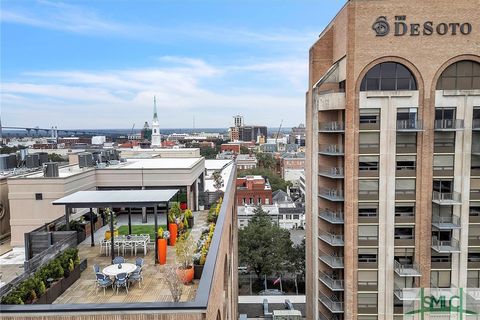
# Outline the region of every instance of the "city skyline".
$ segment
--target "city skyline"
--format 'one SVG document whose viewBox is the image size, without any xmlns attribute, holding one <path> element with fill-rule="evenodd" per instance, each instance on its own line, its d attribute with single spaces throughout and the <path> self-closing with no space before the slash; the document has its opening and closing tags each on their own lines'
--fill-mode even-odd
<svg viewBox="0 0 480 320">
<path fill-rule="evenodd" d="M 229 126 L 232 122 L 232 116 L 241 110 L 248 124 L 262 124 L 276 128 L 283 118 L 285 126 L 294 126 L 304 122 L 304 94 L 307 88 L 307 60 L 308 48 L 343 3 L 338 1 L 322 6 L 322 13 L 312 10 L 313 2 L 275 4 L 247 2 L 241 4 L 210 2 L 200 4 L 193 2 L 178 4 L 170 2 L 150 3 L 140 6 L 129 3 L 95 2 L 67 3 L 37 1 L 17 3 L 2 3 L 2 69 L 1 110 L 2 124 L 47 127 L 54 125 L 72 128 L 130 128 L 134 122 L 138 128 L 145 121 L 152 122 L 153 96 L 157 96 L 160 128 L 191 127 L 195 116 L 195 126 L 204 128 Z"/>
</svg>

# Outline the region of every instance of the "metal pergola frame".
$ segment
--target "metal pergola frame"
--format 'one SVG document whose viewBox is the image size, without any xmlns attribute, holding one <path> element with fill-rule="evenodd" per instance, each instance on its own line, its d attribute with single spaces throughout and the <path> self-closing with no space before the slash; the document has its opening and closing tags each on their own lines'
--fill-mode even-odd
<svg viewBox="0 0 480 320">
<path fill-rule="evenodd" d="M 158 250 L 157 246 L 158 228 L 158 214 L 157 209 L 158 205 L 163 204 L 168 212 L 168 202 L 178 193 L 179 189 L 167 189 L 165 190 L 130 190 L 86 191 L 80 191 L 52 202 L 53 205 L 65 205 L 65 218 L 67 231 L 69 229 L 70 211 L 74 208 L 88 208 L 90 213 L 91 235 L 91 245 L 94 246 L 93 212 L 93 208 L 110 208 L 110 214 L 111 250 L 112 262 L 115 256 L 114 243 L 113 207 L 119 207 L 128 208 L 128 218 L 129 234 L 131 234 L 131 208 L 154 207 L 155 237 L 154 242 L 155 258 L 155 264 L 158 264 Z"/>
</svg>

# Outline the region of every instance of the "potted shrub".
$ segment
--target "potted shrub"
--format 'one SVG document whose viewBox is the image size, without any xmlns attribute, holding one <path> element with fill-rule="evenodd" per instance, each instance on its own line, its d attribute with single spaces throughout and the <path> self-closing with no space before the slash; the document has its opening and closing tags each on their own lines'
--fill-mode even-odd
<svg viewBox="0 0 480 320">
<path fill-rule="evenodd" d="M 190 209 L 187 209 L 185 212 L 185 217 L 187 221 L 188 228 L 193 228 L 194 224 L 194 220 L 193 213 Z"/>
<path fill-rule="evenodd" d="M 169 231 L 165 231 L 160 227 L 158 230 L 158 237 L 157 241 L 158 251 L 158 260 L 161 265 L 165 264 L 166 263 L 167 253 L 167 240 L 168 240 L 170 236 L 170 232 Z"/>
<path fill-rule="evenodd" d="M 179 238 L 176 245 L 176 252 L 177 262 L 179 265 L 177 269 L 177 275 L 181 281 L 185 284 L 189 283 L 193 280 L 194 274 L 193 258 L 195 247 L 193 242 L 187 233 Z"/>
<path fill-rule="evenodd" d="M 168 215 L 168 229 L 170 233 L 170 238 L 169 242 L 171 246 L 174 246 L 176 242 L 178 231 L 177 220 L 181 215 L 182 211 L 179 206 L 178 202 L 173 202 Z"/>
</svg>

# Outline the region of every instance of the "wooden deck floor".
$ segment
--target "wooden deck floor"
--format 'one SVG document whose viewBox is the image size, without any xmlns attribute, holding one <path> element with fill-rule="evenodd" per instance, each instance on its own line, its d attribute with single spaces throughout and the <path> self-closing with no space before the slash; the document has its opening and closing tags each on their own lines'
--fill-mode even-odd
<svg viewBox="0 0 480 320">
<path fill-rule="evenodd" d="M 111 258 L 100 254 L 100 249 L 98 246 L 92 247 L 85 243 L 78 246 L 81 259 L 87 258 L 88 262 L 88 268 L 82 273 L 81 277 L 53 303 L 58 304 L 104 303 L 119 303 L 126 302 L 130 303 L 145 302 L 173 302 L 167 283 L 165 281 L 164 267 L 154 263 L 154 253 L 153 246 L 149 247 L 146 257 L 141 250 L 136 255 L 145 259 L 145 265 L 143 271 L 143 276 L 144 280 L 140 287 L 138 283 L 134 283 L 130 286 L 128 294 L 124 289 L 120 289 L 118 295 L 110 288 L 106 288 L 106 295 L 101 288 L 96 293 L 95 282 L 95 275 L 91 266 L 96 263 L 100 265 L 101 270 L 105 267 L 111 264 Z M 195 225 L 191 233 L 191 237 L 193 237 L 196 243 L 201 233 L 201 229 L 207 225 L 206 219 L 207 211 L 195 213 Z M 190 301 L 194 300 L 198 286 L 199 280 L 194 280 L 193 284 L 184 285 L 181 301 Z M 175 263 L 175 248 L 168 245 L 167 261 L 167 265 Z M 135 263 L 135 256 L 125 255 L 127 262 Z"/>
</svg>

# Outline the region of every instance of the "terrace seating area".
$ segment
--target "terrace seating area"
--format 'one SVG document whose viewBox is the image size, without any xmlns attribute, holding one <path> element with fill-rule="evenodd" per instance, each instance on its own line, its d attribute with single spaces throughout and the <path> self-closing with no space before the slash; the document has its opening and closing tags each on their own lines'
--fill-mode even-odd
<svg viewBox="0 0 480 320">
<path fill-rule="evenodd" d="M 148 242 L 146 255 L 141 249 L 136 255 L 129 252 L 119 260 L 112 261 L 111 256 L 106 256 L 104 251 L 100 252 L 98 244 L 104 242 L 105 227 L 96 231 L 95 238 L 99 239 L 95 247 L 91 247 L 89 237 L 78 246 L 80 259 L 87 259 L 89 265 L 78 280 L 57 299 L 53 304 L 113 303 L 171 302 L 173 301 L 166 279 L 166 268 L 176 264 L 175 246 L 167 246 L 167 260 L 165 265 L 154 264 L 155 253 L 153 249 L 153 241 Z M 195 220 L 195 225 L 190 231 L 190 238 L 196 243 L 200 237 L 203 229 L 208 227 L 207 217 L 208 211 L 194 212 Z M 195 300 L 199 280 L 194 280 L 191 284 L 183 285 L 183 291 L 180 300 L 182 302 Z M 137 267 L 130 272 L 120 272 L 116 275 L 110 275 L 109 270 L 116 268 L 121 260 L 124 268 L 126 263 L 136 266 L 142 263 L 139 274 Z M 126 283 L 117 280 L 121 273 L 126 273 Z M 118 223 L 123 223 L 121 218 Z M 96 270 L 93 265 L 98 266 Z"/>
</svg>

